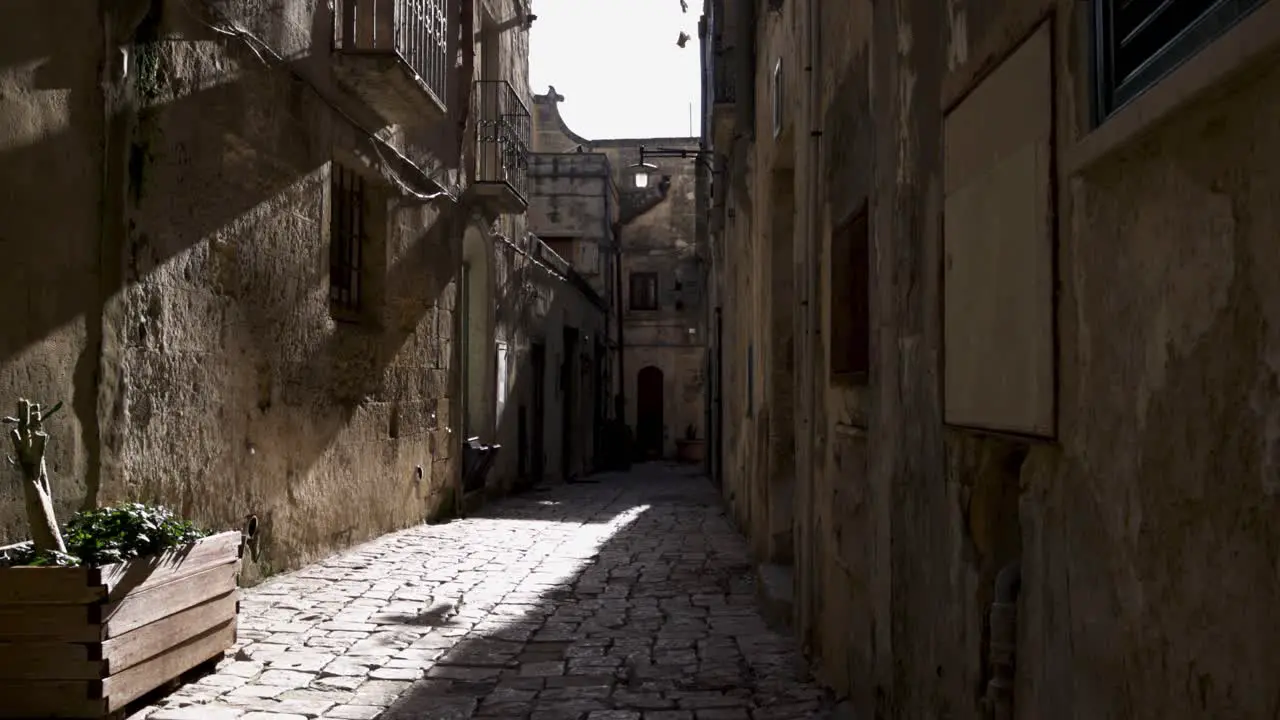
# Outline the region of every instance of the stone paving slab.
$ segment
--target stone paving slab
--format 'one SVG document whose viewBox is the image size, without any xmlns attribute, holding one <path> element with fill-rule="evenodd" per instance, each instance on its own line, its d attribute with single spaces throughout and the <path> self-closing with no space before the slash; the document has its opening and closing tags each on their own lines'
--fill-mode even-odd
<svg viewBox="0 0 1280 720">
<path fill-rule="evenodd" d="M 810 717 L 830 706 L 790 640 L 768 629 L 754 600 L 753 570 L 745 543 L 724 517 L 716 492 L 704 478 L 668 465 L 645 465 L 630 473 L 598 476 L 599 483 L 568 485 L 497 502 L 469 519 L 395 533 L 244 591 L 238 644 L 215 671 L 133 716 L 141 720 L 294 720 L 307 717 L 355 720 L 463 719 L 580 720 L 786 720 Z"/>
</svg>

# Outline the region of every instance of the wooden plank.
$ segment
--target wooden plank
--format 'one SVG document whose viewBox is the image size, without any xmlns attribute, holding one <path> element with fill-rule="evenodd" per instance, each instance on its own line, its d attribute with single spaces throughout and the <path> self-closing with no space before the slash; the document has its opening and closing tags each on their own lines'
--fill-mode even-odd
<svg viewBox="0 0 1280 720">
<path fill-rule="evenodd" d="M 95 680 L 104 678 L 106 665 L 100 658 L 99 646 L 95 644 L 69 643 L 18 642 L 14 643 L 0 643 L 0 682 L 12 680 Z"/>
<path fill-rule="evenodd" d="M 87 568 L 29 567 L 0 568 L 0 604 L 27 603 L 86 604 L 104 599 L 106 595 L 105 587 L 91 582 L 91 571 Z"/>
<path fill-rule="evenodd" d="M 107 586 L 110 601 L 120 600 L 126 595 L 179 580 L 229 562 L 239 557 L 242 538 L 240 531 L 230 531 L 204 538 L 186 547 L 172 549 L 152 557 L 136 559 L 101 567 L 98 571 L 101 583 Z"/>
<path fill-rule="evenodd" d="M 176 581 L 130 593 L 119 601 L 98 606 L 103 624 L 102 640 L 114 638 L 230 592 L 236 589 L 240 563 L 237 557 L 228 562 Z"/>
<path fill-rule="evenodd" d="M 201 635 L 174 646 L 165 652 L 104 680 L 102 688 L 108 712 L 119 710 L 134 700 L 191 669 L 223 653 L 234 644 L 236 635 L 236 621 L 233 619 Z"/>
<path fill-rule="evenodd" d="M 395 44 L 395 0 L 375 0 L 376 4 L 374 23 L 375 22 L 373 43 L 378 50 L 390 52 L 398 49 Z"/>
<path fill-rule="evenodd" d="M 98 605 L 66 605 L 17 604 L 13 605 L 0 605 L 0 642 L 96 642 L 102 640 L 102 627 L 92 620 L 91 611 L 96 612 Z"/>
<path fill-rule="evenodd" d="M 98 718 L 106 713 L 106 702 L 98 697 L 98 681 L 26 681 L 16 682 L 0 681 L 0 718 L 11 719 L 40 717 L 45 718 Z"/>
<path fill-rule="evenodd" d="M 102 656 L 105 660 L 106 673 L 114 675 L 164 652 L 175 645 L 186 641 L 219 626 L 236 617 L 239 594 L 236 589 L 216 598 L 138 628 L 106 641 L 102 647 Z"/>
<path fill-rule="evenodd" d="M 375 11 L 374 0 L 350 0 L 354 5 L 356 16 L 353 36 L 355 50 L 370 50 L 375 49 L 374 23 Z"/>
</svg>

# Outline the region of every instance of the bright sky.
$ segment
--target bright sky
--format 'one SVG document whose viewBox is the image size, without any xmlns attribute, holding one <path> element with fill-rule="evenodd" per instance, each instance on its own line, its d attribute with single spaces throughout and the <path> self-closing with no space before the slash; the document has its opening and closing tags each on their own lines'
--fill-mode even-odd
<svg viewBox="0 0 1280 720">
<path fill-rule="evenodd" d="M 530 83 L 533 93 L 546 93 L 550 84 L 566 99 L 559 107 L 568 128 L 588 139 L 643 137 L 684 137 L 698 134 L 700 110 L 700 68 L 697 29 L 702 0 L 688 0 L 689 12 L 682 13 L 679 0 L 532 0 L 532 11 L 538 16 L 531 29 Z M 683 50 L 675 44 L 681 30 L 691 37 Z M 693 114 L 693 132 L 690 131 L 690 102 Z"/>
</svg>

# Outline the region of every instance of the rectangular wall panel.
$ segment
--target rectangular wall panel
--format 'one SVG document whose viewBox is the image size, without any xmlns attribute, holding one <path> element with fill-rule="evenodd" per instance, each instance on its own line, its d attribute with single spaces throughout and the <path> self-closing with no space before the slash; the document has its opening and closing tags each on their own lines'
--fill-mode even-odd
<svg viewBox="0 0 1280 720">
<path fill-rule="evenodd" d="M 944 264 L 945 419 L 950 424 L 1050 437 L 1055 431 L 1054 281 L 1052 123 L 1053 104 L 1051 30 L 1047 22 L 946 117 L 945 221 Z"/>
</svg>

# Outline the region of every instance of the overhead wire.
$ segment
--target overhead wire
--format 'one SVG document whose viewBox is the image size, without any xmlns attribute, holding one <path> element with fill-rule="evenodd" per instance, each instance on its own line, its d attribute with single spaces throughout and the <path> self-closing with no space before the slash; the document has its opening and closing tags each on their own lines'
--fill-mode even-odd
<svg viewBox="0 0 1280 720">
<path fill-rule="evenodd" d="M 218 34 L 239 39 L 265 65 L 275 64 L 281 67 L 295 79 L 313 92 L 327 107 L 370 140 L 374 152 L 381 164 L 384 175 L 401 192 L 419 201 L 428 202 L 446 198 L 456 202 L 461 191 L 456 184 L 448 185 L 432 177 L 414 162 L 374 132 L 366 128 L 324 93 L 312 80 L 296 70 L 281 53 L 225 15 L 211 0 L 183 0 L 183 5 L 194 21 Z M 434 193 L 422 193 L 412 188 L 403 180 L 383 153 L 389 152 L 400 162 L 412 168 L 441 190 Z M 213 16 L 222 26 L 215 25 L 205 20 L 192 5 L 198 2 L 203 10 Z M 331 11 L 335 8 L 330 0 L 326 4 Z"/>
</svg>

